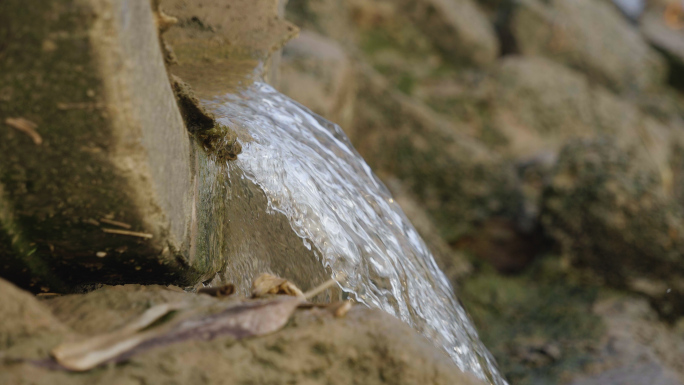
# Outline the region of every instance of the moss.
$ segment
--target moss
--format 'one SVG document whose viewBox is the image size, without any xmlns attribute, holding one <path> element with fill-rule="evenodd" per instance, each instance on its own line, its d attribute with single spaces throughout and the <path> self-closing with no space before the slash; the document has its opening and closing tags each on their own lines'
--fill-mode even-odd
<svg viewBox="0 0 684 385">
<path fill-rule="evenodd" d="M 220 159 L 227 160 L 235 160 L 242 149 L 240 144 L 237 140 L 237 136 L 233 130 L 217 122 L 215 116 L 204 108 L 200 103 L 199 99 L 195 95 L 191 87 L 177 76 L 171 75 L 171 79 L 174 91 L 181 114 L 189 132 L 195 135 L 204 148 L 212 153 Z"/>
<path fill-rule="evenodd" d="M 604 326 L 600 318 L 590 311 L 598 293 L 598 288 L 574 279 L 571 272 L 561 269 L 559 259 L 549 256 L 538 261 L 521 276 L 505 276 L 495 273 L 491 267 L 479 266 L 480 272 L 462 283 L 459 296 L 473 320 L 482 340 L 496 358 L 503 373 L 514 384 L 535 384 L 560 383 L 564 372 L 576 371 L 592 360 L 593 344 L 603 334 Z"/>
</svg>

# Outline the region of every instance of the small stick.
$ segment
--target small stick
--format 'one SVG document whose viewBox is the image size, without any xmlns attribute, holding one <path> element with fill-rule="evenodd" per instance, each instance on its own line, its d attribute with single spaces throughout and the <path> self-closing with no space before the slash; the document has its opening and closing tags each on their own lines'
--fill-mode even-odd
<svg viewBox="0 0 684 385">
<path fill-rule="evenodd" d="M 105 106 L 101 103 L 83 102 L 85 103 L 57 103 L 57 108 L 60 110 L 85 109 L 97 109 L 102 108 Z"/>
<path fill-rule="evenodd" d="M 333 277 L 320 285 L 304 293 L 304 298 L 308 300 L 312 298 L 331 287 L 338 283 L 339 280 L 346 278 L 346 274 L 340 273 L 337 277 Z"/>
<path fill-rule="evenodd" d="M 116 226 L 121 227 L 126 229 L 130 229 L 131 227 L 132 226 L 128 224 L 123 222 L 112 220 L 104 218 L 101 218 L 100 221 L 101 222 Z"/>
<path fill-rule="evenodd" d="M 148 233 L 137 232 L 124 230 L 112 229 L 106 228 L 101 229 L 106 233 L 107 233 L 132 236 L 144 238 L 149 239 L 153 238 L 153 235 Z"/>
<path fill-rule="evenodd" d="M 24 118 L 18 117 L 20 118 L 6 118 L 5 123 L 11 127 L 23 132 L 30 136 L 33 141 L 35 145 L 42 145 L 42 138 L 35 129 L 37 128 L 37 124 Z"/>
</svg>

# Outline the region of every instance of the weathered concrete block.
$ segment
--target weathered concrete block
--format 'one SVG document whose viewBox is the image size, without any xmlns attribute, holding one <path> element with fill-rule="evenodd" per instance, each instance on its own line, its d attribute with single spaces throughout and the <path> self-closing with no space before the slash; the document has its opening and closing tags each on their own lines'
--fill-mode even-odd
<svg viewBox="0 0 684 385">
<path fill-rule="evenodd" d="M 235 200 L 229 210 L 215 212 L 217 202 L 228 197 L 209 190 L 223 174 L 204 167 L 211 150 L 212 120 L 193 137 L 186 128 L 188 98 L 174 96 L 165 64 L 176 61 L 173 71 L 206 98 L 225 93 L 254 74 L 266 72 L 259 64 L 297 32 L 295 27 L 277 18 L 278 1 L 233 1 L 228 8 L 222 1 L 166 1 L 161 5 L 179 19 L 159 12 L 159 1 L 61 0 L 34 7 L 13 0 L 0 3 L 0 150 L 4 154 L 0 159 L 0 274 L 33 291 L 71 291 L 84 284 L 107 282 L 172 282 L 189 285 L 212 277 L 225 266 L 232 249 L 248 255 L 252 249 L 234 241 L 253 229 L 228 227 L 228 216 L 242 212 L 258 217 L 257 212 Z M 274 241 L 270 246 L 289 242 L 304 246 L 283 220 L 267 222 Z M 166 29 L 177 20 L 181 22 L 168 36 L 175 52 L 160 38 L 158 29 Z M 262 208 L 266 211 L 266 198 L 262 197 Z"/>
<path fill-rule="evenodd" d="M 77 283 L 130 280 L 145 275 L 149 280 L 166 281 L 179 272 L 183 250 L 187 249 L 190 212 L 190 143 L 166 75 L 152 9 L 148 2 L 122 1 L 57 1 L 29 7 L 24 2 L 11 0 L 0 3 L 0 40 L 4 43 L 0 55 L 0 89 L 3 96 L 0 105 L 0 172 L 1 210 L 0 273 L 36 290 L 65 290 Z M 185 280 L 198 271 L 184 270 Z"/>
</svg>

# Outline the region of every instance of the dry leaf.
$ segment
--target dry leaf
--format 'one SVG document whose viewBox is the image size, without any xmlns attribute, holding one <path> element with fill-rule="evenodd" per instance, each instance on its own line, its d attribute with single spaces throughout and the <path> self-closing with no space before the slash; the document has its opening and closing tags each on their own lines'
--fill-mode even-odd
<svg viewBox="0 0 684 385">
<path fill-rule="evenodd" d="M 36 145 L 42 145 L 42 138 L 35 129 L 37 128 L 37 124 L 24 118 L 18 117 L 20 118 L 6 118 L 5 123 L 11 127 L 23 132 L 30 136 L 33 141 Z"/>
<path fill-rule="evenodd" d="M 256 278 L 253 282 L 252 287 L 252 296 L 256 298 L 271 294 L 280 294 L 298 297 L 303 300 L 305 297 L 303 292 L 295 285 L 285 279 L 266 273 L 264 273 Z"/>
<path fill-rule="evenodd" d="M 170 312 L 182 308 L 182 304 L 161 304 L 148 309 L 136 320 L 117 331 L 90 338 L 83 341 L 71 343 L 65 343 L 58 346 L 51 352 L 54 359 L 65 368 L 75 371 L 81 371 L 88 370 L 111 358 L 116 356 L 134 347 L 142 342 L 143 334 L 135 335 L 135 333 L 145 328 L 158 320 Z"/>
<path fill-rule="evenodd" d="M 253 301 L 229 305 L 217 313 L 206 315 L 195 315 L 199 311 L 206 310 L 206 307 L 192 309 L 167 323 L 158 327 L 140 331 L 174 308 L 170 304 L 165 314 L 162 309 L 151 308 L 133 323 L 116 332 L 94 337 L 83 342 L 59 345 L 52 353 L 55 359 L 62 367 L 74 371 L 86 371 L 106 362 L 121 362 L 134 355 L 156 347 L 189 340 L 209 340 L 222 335 L 229 335 L 237 339 L 267 334 L 277 331 L 285 325 L 294 311 L 301 302 L 298 298 L 283 297 L 271 300 Z M 49 367 L 50 365 L 44 362 L 34 362 L 40 366 Z"/>
</svg>

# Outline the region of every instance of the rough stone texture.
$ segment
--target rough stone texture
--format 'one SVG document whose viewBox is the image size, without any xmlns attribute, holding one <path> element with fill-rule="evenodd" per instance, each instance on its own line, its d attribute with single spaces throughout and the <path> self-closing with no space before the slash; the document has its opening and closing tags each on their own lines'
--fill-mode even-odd
<svg viewBox="0 0 684 385">
<path fill-rule="evenodd" d="M 545 193 L 543 205 L 542 222 L 547 230 L 580 265 L 588 266 L 600 275 L 607 283 L 620 287 L 629 287 L 652 295 L 658 301 L 665 301 L 659 305 L 659 310 L 666 316 L 681 314 L 682 277 L 684 273 L 684 210 L 666 191 L 659 175 L 644 162 L 635 161 L 640 158 L 636 151 L 618 146 L 615 139 L 610 137 L 591 141 L 571 141 L 561 152 L 551 183 Z"/>
<path fill-rule="evenodd" d="M 587 73 L 595 80 L 617 91 L 640 91 L 650 89 L 661 84 L 665 77 L 665 64 L 663 60 L 628 23 L 610 3 L 602 1 L 584 0 L 553 0 L 545 3 L 537 0 L 525 0 L 520 2 L 513 12 L 510 27 L 520 52 L 526 55 L 541 55 L 563 63 Z"/>
<path fill-rule="evenodd" d="M 360 86 L 358 103 L 365 107 L 358 110 L 353 130 L 348 133 L 356 147 L 366 160 L 380 175 L 386 174 L 393 175 L 403 180 L 408 190 L 421 200 L 438 225 L 447 241 L 453 241 L 472 230 L 474 225 L 495 216 L 513 218 L 520 208 L 520 198 L 512 167 L 491 153 L 478 141 L 458 132 L 450 122 L 442 119 L 428 108 L 410 99 L 389 87 L 374 71 L 365 68 Z"/>
<path fill-rule="evenodd" d="M 641 32 L 649 42 L 657 49 L 663 53 L 669 64 L 669 83 L 680 90 L 684 90 L 684 30 L 671 28 L 664 20 L 663 14 L 665 11 L 662 7 L 658 7 L 649 11 L 642 18 L 641 23 Z"/>
<path fill-rule="evenodd" d="M 475 3 L 469 0 L 403 0 L 398 3 L 404 13 L 408 15 L 425 33 L 431 37 L 435 45 L 440 48 L 445 57 L 456 63 L 463 64 L 472 64 L 480 66 L 486 66 L 494 62 L 499 53 L 499 44 L 493 27 L 479 9 Z"/>
<path fill-rule="evenodd" d="M 352 125 L 354 104 L 356 93 L 356 78 L 351 61 L 338 43 L 313 32 L 302 31 L 298 37 L 290 42 L 284 47 L 281 68 L 281 80 L 278 84 L 278 89 L 286 95 L 308 107 L 314 112 L 339 125 L 344 129 Z"/>
<path fill-rule="evenodd" d="M 61 324 L 49 310 L 43 306 L 29 293 L 23 291 L 7 281 L 0 279 L 0 288 L 3 298 L 0 304 L 0 352 L 34 339 L 45 339 L 46 343 L 38 343 L 40 347 L 44 348 L 48 345 L 59 341 L 59 336 L 68 333 L 68 328 Z"/>
<path fill-rule="evenodd" d="M 298 310 L 285 328 L 273 334 L 237 342 L 229 337 L 219 337 L 211 341 L 189 341 L 151 350 L 132 357 L 128 362 L 76 374 L 42 368 L 5 359 L 0 362 L 0 384 L 133 384 L 140 383 L 267 384 L 353 384 L 410 384 L 423 383 L 451 385 L 482 385 L 482 383 L 461 372 L 443 351 L 433 346 L 424 338 L 396 319 L 378 310 L 355 307 L 344 318 L 334 318 L 328 310 Z M 37 333 L 41 328 L 33 325 L 44 324 L 48 319 L 54 331 L 62 332 L 62 339 L 72 339 L 80 334 L 91 335 L 110 331 L 122 326 L 153 304 L 182 302 L 210 306 L 222 300 L 163 287 L 130 285 L 103 288 L 86 295 L 73 295 L 40 301 L 0 280 L 0 286 L 11 295 L 0 298 L 0 308 L 8 319 L 14 321 L 25 314 L 24 308 L 34 309 L 33 314 L 44 314 L 42 319 L 28 318 L 25 325 L 15 322 L 3 323 L 0 330 L 16 333 L 18 329 L 28 330 L 28 339 L 19 340 L 4 352 L 6 358 L 47 358 L 47 351 L 60 342 Z M 59 320 L 50 315 L 51 309 Z"/>
<path fill-rule="evenodd" d="M 0 150 L 4 155 L 0 160 L 0 239 L 0 273 L 33 290 L 67 290 L 77 284 L 103 280 L 110 281 L 134 280 L 146 276 L 149 281 L 191 280 L 198 271 L 190 269 L 177 276 L 187 245 L 190 208 L 190 148 L 188 136 L 176 107 L 162 59 L 152 10 L 148 2 L 74 1 L 64 0 L 33 7 L 19 1 L 3 1 L 0 8 L 0 89 L 3 96 L 0 105 Z M 35 124 L 42 144 L 6 122 L 8 118 L 23 118 Z M 150 233 L 151 238 L 105 233 L 104 228 Z M 126 223 L 130 229 L 107 224 L 103 218 Z"/>
<path fill-rule="evenodd" d="M 496 72 L 496 83 L 493 94 L 497 96 L 492 104 L 495 125 L 508 144 L 501 150 L 517 158 L 526 158 L 540 151 L 557 152 L 561 146 L 570 139 L 595 137 L 603 135 L 615 135 L 619 142 L 647 148 L 658 168 L 667 163 L 671 151 L 668 141 L 678 136 L 678 130 L 641 112 L 636 105 L 622 100 L 602 87 L 591 84 L 589 79 L 580 73 L 546 59 L 514 56 L 504 60 Z"/>
<path fill-rule="evenodd" d="M 169 15 L 178 18 L 178 25 L 169 29 L 163 36 L 172 48 L 175 56 L 175 63 L 170 68 L 170 72 L 178 76 L 190 85 L 200 98 L 211 98 L 231 91 L 269 73 L 268 58 L 298 33 L 297 27 L 277 17 L 279 10 L 279 1 L 265 0 L 234 0 L 227 7 L 225 2 L 212 0 L 200 0 L 189 2 L 181 0 L 161 0 L 161 6 Z M 262 66 L 261 61 L 267 62 Z"/>
<path fill-rule="evenodd" d="M 601 316 L 606 325 L 605 334 L 601 337 L 598 352 L 599 357 L 587 368 L 587 374 L 582 375 L 570 382 L 571 385 L 612 385 L 627 384 L 679 385 L 684 384 L 684 365 L 681 360 L 684 355 L 684 330 L 670 327 L 658 321 L 656 316 L 645 300 L 632 298 L 610 298 L 598 301 L 593 308 L 594 313 Z"/>
<path fill-rule="evenodd" d="M 212 150 L 204 140 L 189 137 L 171 88 L 165 62 L 202 97 L 213 97 L 232 90 L 268 73 L 268 57 L 297 32 L 294 26 L 278 18 L 278 1 L 233 1 L 228 8 L 223 1 L 162 1 L 162 11 L 154 13 L 148 1 L 114 2 L 106 0 L 62 1 L 27 9 L 23 3 L 12 1 L 0 4 L 0 41 L 8 43 L 0 47 L 0 136 L 0 148 L 6 155 L 0 161 L 0 273 L 35 291 L 72 291 L 85 284 L 104 282 L 174 282 L 187 285 L 212 278 L 227 265 L 226 260 L 240 253 L 254 258 L 263 255 L 236 241 L 253 228 L 226 225 L 232 214 L 254 219 L 267 210 L 265 196 L 245 203 L 239 199 L 260 193 L 254 186 L 225 210 L 214 213 L 218 206 L 226 208 L 225 196 L 209 190 L 225 174 L 205 167 L 209 159 L 222 153 L 233 159 L 239 146 Z M 297 254 L 306 250 L 284 219 L 260 222 L 272 242 L 265 253 L 276 257 L 281 249 Z M 208 129 L 231 136 L 226 127 L 214 127 L 209 113 Z M 136 234 L 114 234 L 103 231 L 107 228 Z M 168 31 L 166 40 L 160 40 L 158 29 Z M 261 212 L 251 206 L 261 201 Z M 194 99 L 179 95 L 179 102 Z M 194 121 L 186 121 L 194 133 Z M 187 108 L 183 108 L 183 118 L 188 119 Z"/>
<path fill-rule="evenodd" d="M 247 293 L 253 275 L 267 271 L 288 278 L 305 290 L 329 278 L 328 273 L 315 256 L 316 250 L 307 248 L 302 240 L 292 229 L 286 216 L 269 209 L 268 200 L 262 189 L 243 174 L 241 170 L 217 159 L 210 154 L 198 151 L 194 160 L 194 168 L 198 174 L 194 186 L 196 210 L 193 214 L 191 230 L 195 240 L 190 249 L 191 257 L 208 262 L 217 261 L 220 265 L 202 278 L 219 282 L 235 282 L 240 292 Z M 178 24 L 163 35 L 165 41 L 174 49 L 175 63 L 169 66 L 169 71 L 187 83 L 201 100 L 201 104 L 211 113 L 216 105 L 211 101 L 229 92 L 234 92 L 266 77 L 270 73 L 268 63 L 262 66 L 260 62 L 282 47 L 288 39 L 296 35 L 298 29 L 291 24 L 276 17 L 279 3 L 269 0 L 244 0 L 231 2 L 227 12 L 223 2 L 199 0 L 190 3 L 180 0 L 163 0 L 162 7 L 169 15 L 178 18 Z"/>
</svg>

